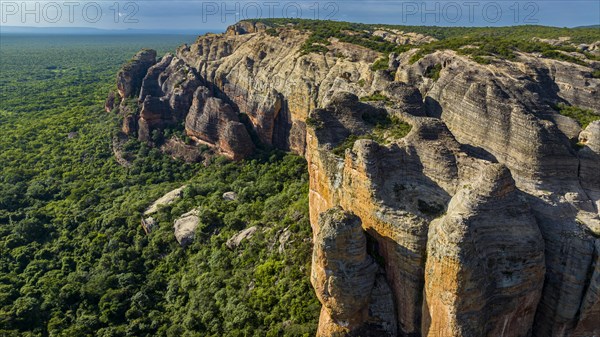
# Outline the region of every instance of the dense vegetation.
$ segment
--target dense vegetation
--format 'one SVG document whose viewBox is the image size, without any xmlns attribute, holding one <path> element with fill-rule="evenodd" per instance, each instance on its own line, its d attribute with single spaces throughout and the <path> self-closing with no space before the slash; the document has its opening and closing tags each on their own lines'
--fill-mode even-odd
<svg viewBox="0 0 600 337">
<path fill-rule="evenodd" d="M 443 40 L 435 41 L 419 47 L 419 51 L 411 58 L 411 62 L 416 62 L 422 57 L 435 51 L 447 49 L 454 50 L 461 54 L 472 56 L 474 60 L 480 63 L 490 63 L 490 57 L 512 60 L 517 57 L 516 52 L 537 53 L 546 58 L 561 60 L 586 66 L 585 59 L 600 60 L 597 56 L 587 53 L 582 53 L 580 57 L 576 57 L 569 54 L 577 51 L 577 48 L 569 44 L 559 45 L 552 45 L 548 43 L 535 40 L 530 35 L 530 39 L 522 38 L 499 37 L 494 35 L 479 35 L 475 34 L 449 38 Z M 600 41 L 600 32 L 597 37 Z"/>
<path fill-rule="evenodd" d="M 360 135 L 356 134 L 352 134 L 334 148 L 332 152 L 338 156 L 344 156 L 346 150 L 352 148 L 356 141 L 362 139 L 369 139 L 381 144 L 388 144 L 393 141 L 400 139 L 407 135 L 411 131 L 411 126 L 396 116 L 374 114 L 370 115 L 366 114 L 362 117 L 366 124 L 372 127 L 371 131 Z M 363 101 L 371 101 L 387 99 L 385 95 L 375 94 L 378 96 L 360 99 Z"/>
<path fill-rule="evenodd" d="M 389 55 L 386 55 L 378 59 L 372 64 L 371 69 L 374 71 L 383 70 L 387 70 L 389 67 Z"/>
<path fill-rule="evenodd" d="M 471 55 L 476 62 L 485 63 L 490 62 L 489 57 L 495 57 L 505 59 L 514 59 L 517 52 L 540 53 L 543 57 L 556 59 L 586 65 L 585 59 L 600 60 L 597 56 L 586 52 L 581 53 L 581 57 L 574 57 L 567 53 L 578 51 L 574 45 L 582 43 L 592 43 L 600 40 L 600 31 L 596 28 L 581 28 L 575 29 L 539 26 L 483 27 L 448 27 L 414 26 L 350 23 L 350 22 L 292 19 L 262 19 L 249 21 L 260 21 L 271 27 L 285 26 L 289 23 L 293 23 L 297 29 L 310 32 L 309 37 L 302 48 L 302 53 L 321 52 L 326 52 L 330 37 L 336 38 L 341 41 L 356 44 L 386 54 L 393 52 L 401 53 L 416 47 L 420 50 L 412 58 L 413 63 L 423 56 L 438 50 L 448 49 L 455 50 L 463 54 Z M 418 33 L 436 38 L 437 41 L 421 45 L 399 45 L 372 34 L 376 30 L 393 30 Z M 571 38 L 569 42 L 558 45 L 552 45 L 538 39 L 557 39 L 566 36 Z M 374 64 L 374 70 L 382 69 L 383 62 Z"/>
<path fill-rule="evenodd" d="M 427 68 L 424 74 L 425 77 L 433 79 L 434 81 L 439 79 L 441 70 L 442 70 L 442 65 L 438 63 L 431 67 Z"/>
<path fill-rule="evenodd" d="M 306 163 L 300 157 L 278 153 L 262 153 L 253 159 L 237 164 L 218 159 L 209 167 L 175 161 L 144 145 L 132 140 L 124 147 L 135 154 L 132 167 L 126 169 L 115 163 L 110 146 L 117 118 L 103 111 L 102 102 L 113 85 L 117 68 L 142 47 L 153 47 L 163 53 L 194 37 L 156 36 L 34 37 L 2 35 L 0 48 L 0 248 L 0 336 L 246 336 L 313 335 L 320 307 L 309 285 L 310 226 L 308 222 Z M 158 212 L 159 228 L 146 237 L 140 225 L 141 212 L 161 194 L 187 183 L 183 198 Z M 177 244 L 173 235 L 172 220 L 193 208 L 199 208 L 202 222 L 194 242 L 184 249 Z M 233 251 L 223 243 L 241 229 L 253 225 L 259 228 L 255 236 Z M 239 196 L 238 201 L 224 201 L 221 196 L 225 191 L 236 191 Z M 291 235 L 280 254 L 278 237 L 287 230 Z"/>
<path fill-rule="evenodd" d="M 511 39 L 530 39 L 534 37 L 546 39 L 555 39 L 569 35 L 574 43 L 592 43 L 598 40 L 599 31 L 597 27 L 565 28 L 531 25 L 499 27 L 450 27 L 428 26 L 414 26 L 379 24 L 368 24 L 338 21 L 276 18 L 278 19 L 252 19 L 246 21 L 255 22 L 260 22 L 272 27 L 284 26 L 290 23 L 295 25 L 296 28 L 317 32 L 322 35 L 326 32 L 337 32 L 345 30 L 350 31 L 372 31 L 378 28 L 399 30 L 407 32 L 412 32 L 431 36 L 439 40 L 472 35 L 475 36 L 486 36 Z"/>
<path fill-rule="evenodd" d="M 376 92 L 371 95 L 361 97 L 360 100 L 362 102 L 383 102 L 387 105 L 391 105 L 393 103 L 391 99 L 385 95 L 380 93 L 381 92 Z"/>
<path fill-rule="evenodd" d="M 560 103 L 554 108 L 562 115 L 575 119 L 579 123 L 582 128 L 586 128 L 592 121 L 600 120 L 600 116 L 594 114 L 591 110 L 580 108 L 581 107 L 567 105 L 563 103 Z"/>
</svg>

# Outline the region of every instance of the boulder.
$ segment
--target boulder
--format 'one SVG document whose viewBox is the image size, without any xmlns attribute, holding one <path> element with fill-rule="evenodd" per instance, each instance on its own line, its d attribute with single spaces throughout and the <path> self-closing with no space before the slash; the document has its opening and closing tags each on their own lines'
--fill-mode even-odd
<svg viewBox="0 0 600 337">
<path fill-rule="evenodd" d="M 144 215 L 150 215 L 157 212 L 159 208 L 159 206 L 163 206 L 171 204 L 183 195 L 183 191 L 188 185 L 184 185 L 167 193 L 155 201 L 144 211 Z"/>
<path fill-rule="evenodd" d="M 224 200 L 233 201 L 237 200 L 238 196 L 236 195 L 238 194 L 232 191 L 228 191 L 230 192 L 225 192 L 222 196 L 222 197 Z"/>
<path fill-rule="evenodd" d="M 278 251 L 281 255 L 282 254 L 285 252 L 285 247 L 289 240 L 292 234 L 290 230 L 286 228 L 279 236 L 278 240 L 279 244 Z"/>
<path fill-rule="evenodd" d="M 229 249 L 234 249 L 238 247 L 241 243 L 243 241 L 251 238 L 258 229 L 256 226 L 252 226 L 241 231 L 229 239 L 227 240 L 226 245 Z"/>
<path fill-rule="evenodd" d="M 195 232 L 200 222 L 198 210 L 193 210 L 180 216 L 174 223 L 174 231 L 175 237 L 178 243 L 183 247 L 184 247 L 192 243 L 195 237 Z"/>
<path fill-rule="evenodd" d="M 158 225 L 158 222 L 152 217 L 148 217 L 146 218 L 142 218 L 141 223 L 142 227 L 144 230 L 146 234 L 150 234 Z"/>
</svg>

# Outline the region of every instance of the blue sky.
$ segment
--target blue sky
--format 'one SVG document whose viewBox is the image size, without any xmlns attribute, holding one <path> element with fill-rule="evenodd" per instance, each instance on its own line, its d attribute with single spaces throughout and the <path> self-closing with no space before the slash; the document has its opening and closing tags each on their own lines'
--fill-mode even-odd
<svg viewBox="0 0 600 337">
<path fill-rule="evenodd" d="M 221 31 L 231 24 L 241 19 L 259 17 L 294 17 L 327 19 L 358 22 L 416 25 L 460 26 L 501 26 L 521 24 L 536 24 L 566 27 L 600 24 L 600 0 L 572 1 L 517 1 L 513 0 L 485 1 L 380 1 L 272 1 L 199 1 L 195 0 L 179 1 L 156 1 L 152 0 L 136 1 L 113 0 L 107 1 L 77 0 L 61 1 L 14 1 L 0 0 L 0 24 L 6 26 L 70 27 L 91 27 L 107 29 L 154 29 L 213 31 Z"/>
</svg>

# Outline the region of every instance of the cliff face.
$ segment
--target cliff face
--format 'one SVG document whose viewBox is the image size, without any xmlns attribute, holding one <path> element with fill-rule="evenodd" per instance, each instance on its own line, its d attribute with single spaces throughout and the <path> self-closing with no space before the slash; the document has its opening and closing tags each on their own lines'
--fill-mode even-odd
<svg viewBox="0 0 600 337">
<path fill-rule="evenodd" d="M 306 156 L 310 171 L 310 207 L 314 246 L 311 281 L 323 306 L 318 331 L 319 336 L 355 335 L 360 336 L 590 336 L 600 333 L 600 280 L 598 276 L 600 224 L 600 122 L 593 122 L 584 130 L 572 119 L 558 114 L 552 106 L 561 102 L 600 112 L 599 79 L 593 78 L 589 67 L 521 53 L 513 61 L 495 60 L 485 65 L 452 51 L 437 51 L 410 63 L 415 50 L 390 55 L 388 70 L 373 71 L 371 66 L 381 55 L 369 49 L 332 38 L 325 54 L 301 52 L 308 34 L 290 27 L 277 28 L 274 35 L 261 23 L 241 22 L 219 35 L 206 35 L 157 61 L 139 62 L 119 73 L 120 112 L 124 115 L 123 131 L 147 141 L 167 126 L 183 123 L 188 136 L 235 160 L 249 156 L 255 147 L 250 134 L 255 133 L 260 142 Z M 377 31 L 372 34 L 395 43 L 428 42 L 432 38 L 412 33 Z M 128 107 L 126 98 L 138 95 L 139 109 Z"/>
</svg>

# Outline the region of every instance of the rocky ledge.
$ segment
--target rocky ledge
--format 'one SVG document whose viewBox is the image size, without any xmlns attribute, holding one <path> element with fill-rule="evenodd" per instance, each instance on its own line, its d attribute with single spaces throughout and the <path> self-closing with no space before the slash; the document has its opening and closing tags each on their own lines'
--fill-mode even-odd
<svg viewBox="0 0 600 337">
<path fill-rule="evenodd" d="M 557 112 L 556 106 L 577 106 L 594 118 L 600 115 L 600 80 L 596 76 L 600 63 L 592 60 L 573 62 L 521 52 L 511 59 L 490 58 L 483 62 L 457 51 L 440 50 L 420 55 L 415 47 L 387 55 L 332 37 L 315 52 L 302 49 L 310 34 L 292 24 L 272 27 L 260 22 L 240 22 L 221 34 L 207 34 L 156 61 L 154 51 L 142 51 L 118 73 L 117 92 L 107 98 L 107 110 L 122 114 L 122 132 L 153 144 L 165 129 L 181 124 L 191 140 L 237 161 L 251 155 L 257 146 L 272 146 L 306 156 L 310 171 L 310 209 L 314 246 L 311 280 L 322 306 L 318 336 L 558 336 L 599 336 L 600 270 L 600 121 L 587 126 Z M 368 33 L 397 45 L 435 42 L 432 37 L 382 28 Z"/>
</svg>

